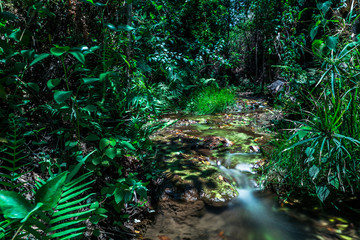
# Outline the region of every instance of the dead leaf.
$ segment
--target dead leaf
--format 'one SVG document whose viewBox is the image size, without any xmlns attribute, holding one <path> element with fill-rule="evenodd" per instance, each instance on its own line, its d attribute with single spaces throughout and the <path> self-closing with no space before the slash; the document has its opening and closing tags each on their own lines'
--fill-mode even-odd
<svg viewBox="0 0 360 240">
<path fill-rule="evenodd" d="M 158 240 L 172 240 L 170 238 L 166 236 L 161 235 L 157 237 L 160 239 Z"/>
</svg>

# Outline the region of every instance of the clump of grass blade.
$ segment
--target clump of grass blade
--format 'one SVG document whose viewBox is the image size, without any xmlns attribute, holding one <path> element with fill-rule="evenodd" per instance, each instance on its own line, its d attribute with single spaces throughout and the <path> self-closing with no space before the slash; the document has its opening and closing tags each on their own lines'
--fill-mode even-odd
<svg viewBox="0 0 360 240">
<path fill-rule="evenodd" d="M 235 103 L 235 94 L 230 90 L 225 88 L 221 89 L 215 86 L 208 86 L 195 93 L 191 99 L 188 105 L 187 109 L 191 112 L 202 115 L 224 112 L 227 108 Z"/>
</svg>

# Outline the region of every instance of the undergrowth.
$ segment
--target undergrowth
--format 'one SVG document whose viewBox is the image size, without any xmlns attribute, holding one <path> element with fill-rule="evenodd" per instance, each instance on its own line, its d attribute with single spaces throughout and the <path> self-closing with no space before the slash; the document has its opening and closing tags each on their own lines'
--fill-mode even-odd
<svg viewBox="0 0 360 240">
<path fill-rule="evenodd" d="M 235 94 L 230 90 L 225 88 L 221 89 L 215 86 L 208 86 L 195 93 L 191 99 L 187 106 L 187 110 L 194 113 L 202 115 L 209 114 L 217 113 L 225 111 L 228 107 L 235 104 Z"/>
</svg>

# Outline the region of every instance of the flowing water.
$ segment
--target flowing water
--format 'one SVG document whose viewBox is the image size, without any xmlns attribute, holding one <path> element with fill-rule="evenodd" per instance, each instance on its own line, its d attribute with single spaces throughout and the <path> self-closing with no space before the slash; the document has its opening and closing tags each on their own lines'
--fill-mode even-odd
<svg viewBox="0 0 360 240">
<path fill-rule="evenodd" d="M 252 164 L 244 162 L 239 162 L 233 170 L 221 165 L 219 167 L 222 172 L 236 182 L 236 185 L 239 195 L 224 212 L 220 214 L 224 216 L 225 221 L 224 230 L 229 238 L 230 239 L 259 240 L 278 240 L 305 239 L 309 238 L 304 230 L 295 226 L 288 217 L 282 216 L 273 208 L 271 202 L 262 192 L 254 180 L 250 176 L 254 174 L 252 170 Z M 254 154 L 240 153 L 228 154 L 225 164 L 230 165 L 232 156 L 241 156 L 245 158 L 249 158 L 254 157 Z"/>
<path fill-rule="evenodd" d="M 223 163 L 230 165 L 232 156 L 237 156 L 242 155 L 247 161 L 242 163 L 238 163 L 234 168 L 227 168 L 222 165 L 218 165 L 224 176 L 235 182 L 239 193 L 238 197 L 231 202 L 227 207 L 221 208 L 206 207 L 201 210 L 194 208 L 195 214 L 191 213 L 182 218 L 178 216 L 181 205 L 174 207 L 175 211 L 162 212 L 157 216 L 155 225 L 150 228 L 146 234 L 147 239 L 163 239 L 160 237 L 165 236 L 169 239 L 175 240 L 189 239 L 193 240 L 197 239 L 212 240 L 224 239 L 233 240 L 292 240 L 315 239 L 308 236 L 305 229 L 294 224 L 294 220 L 284 214 L 280 214 L 275 207 L 273 200 L 273 195 L 262 191 L 258 187 L 256 183 L 252 178 L 252 164 L 248 163 L 249 158 L 256 158 L 256 154 L 244 154 L 236 153 L 234 154 L 229 154 Z M 188 207 L 191 211 L 192 206 L 188 202 Z"/>
<path fill-rule="evenodd" d="M 165 145 L 172 150 L 206 156 L 210 163 L 218 168 L 226 180 L 235 184 L 239 195 L 225 207 L 208 207 L 201 201 L 185 202 L 168 200 L 163 202 L 161 207 L 157 210 L 157 214 L 153 223 L 148 229 L 145 235 L 145 239 L 198 240 L 281 240 L 332 239 L 344 239 L 349 240 L 358 238 L 354 237 L 340 236 L 344 231 L 330 230 L 339 224 L 336 219 L 346 221 L 347 225 L 357 228 L 342 218 L 333 218 L 333 226 L 326 220 L 315 217 L 310 218 L 301 212 L 293 211 L 290 215 L 288 209 L 281 208 L 275 200 L 275 196 L 271 193 L 261 190 L 255 180 L 256 176 L 253 170 L 254 163 L 262 158 L 261 154 L 256 152 L 250 153 L 248 150 L 257 138 L 262 138 L 267 135 L 255 133 L 251 128 L 232 126 L 222 128 L 219 118 L 210 119 L 209 115 L 200 121 L 194 121 L 184 125 L 178 125 L 173 128 L 177 135 L 170 138 L 165 140 L 166 144 L 159 143 L 160 148 L 165 148 Z M 226 137 L 235 144 L 230 147 L 208 150 L 204 149 L 194 140 L 191 145 L 183 136 L 184 132 L 188 136 L 217 136 Z M 357 230 L 352 229 L 353 235 L 356 235 Z"/>
</svg>

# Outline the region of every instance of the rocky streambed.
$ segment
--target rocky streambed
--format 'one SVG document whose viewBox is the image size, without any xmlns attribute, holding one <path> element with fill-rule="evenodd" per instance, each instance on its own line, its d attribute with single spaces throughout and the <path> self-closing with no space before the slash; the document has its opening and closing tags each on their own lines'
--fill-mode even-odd
<svg viewBox="0 0 360 240">
<path fill-rule="evenodd" d="M 355 225 L 343 218 L 322 212 L 314 218 L 314 209 L 304 212 L 291 208 L 295 201 L 279 205 L 273 194 L 254 188 L 257 184 L 253 179 L 257 177 L 253 169 L 267 163 L 260 151 L 271 147 L 268 143 L 272 136 L 269 130 L 273 120 L 278 120 L 282 113 L 271 108 L 263 101 L 247 99 L 242 99 L 242 111 L 225 114 L 219 114 L 208 116 L 195 116 L 169 115 L 165 117 L 164 121 L 178 120 L 175 124 L 156 133 L 152 138 L 157 148 L 157 160 L 160 164 L 163 171 L 156 198 L 152 202 L 153 213 L 151 222 L 147 224 L 146 230 L 138 239 L 164 240 L 207 239 L 211 240 L 230 239 L 260 240 L 335 239 L 354 240 L 357 233 Z"/>
</svg>

